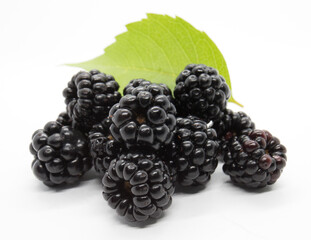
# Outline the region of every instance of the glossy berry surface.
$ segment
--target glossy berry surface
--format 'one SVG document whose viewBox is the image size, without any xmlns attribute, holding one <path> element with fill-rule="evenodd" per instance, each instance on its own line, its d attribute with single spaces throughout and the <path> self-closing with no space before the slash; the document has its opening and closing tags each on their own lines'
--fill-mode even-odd
<svg viewBox="0 0 311 240">
<path fill-rule="evenodd" d="M 153 95 L 162 94 L 168 97 L 171 102 L 173 101 L 172 93 L 170 89 L 168 86 L 162 83 L 156 84 L 154 84 L 147 80 L 143 79 L 134 79 L 129 82 L 129 84 L 124 88 L 123 93 L 123 95 L 130 94 L 134 94 L 135 96 L 135 92 L 140 91 L 148 91 L 152 93 Z"/>
<path fill-rule="evenodd" d="M 129 221 L 144 221 L 150 218 L 157 218 L 161 217 L 163 211 L 171 205 L 172 199 L 171 197 L 174 192 L 174 187 L 170 179 L 167 167 L 164 162 L 159 159 L 156 155 L 149 153 L 132 153 L 134 152 L 121 155 L 118 159 L 112 161 L 102 180 L 103 186 L 103 196 L 108 202 L 109 206 L 116 210 L 119 215 L 123 216 Z"/>
<path fill-rule="evenodd" d="M 81 132 L 68 126 L 65 126 L 56 121 L 51 121 L 46 124 L 44 128 L 36 131 L 32 137 L 32 142 L 30 145 L 30 151 L 33 155 L 35 159 L 33 161 L 31 166 L 34 174 L 39 180 L 50 186 L 59 185 L 65 183 L 73 183 L 79 180 L 79 179 L 85 172 L 91 168 L 91 159 L 89 155 L 87 140 Z"/>
<path fill-rule="evenodd" d="M 103 176 L 105 172 L 108 168 L 112 160 L 117 158 L 122 150 L 125 147 L 114 139 L 110 133 L 109 129 L 112 123 L 111 117 L 108 117 L 99 123 L 94 125 L 90 132 L 88 137 L 89 139 L 89 146 L 92 159 L 94 168 L 99 174 Z"/>
<path fill-rule="evenodd" d="M 257 130 L 255 129 L 247 134 L 233 137 L 228 144 L 228 151 L 224 157 L 224 162 L 223 169 L 226 174 L 230 176 L 233 182 L 244 187 L 255 188 L 266 187 L 264 186 L 274 184 L 280 176 L 286 164 L 287 159 L 286 154 L 286 148 L 280 143 L 279 139 L 273 136 L 267 130 Z"/>
<path fill-rule="evenodd" d="M 208 122 L 211 120 L 219 119 L 223 116 L 223 112 L 226 108 L 227 102 L 230 96 L 230 90 L 223 77 L 219 75 L 217 70 L 202 64 L 188 64 L 185 68 L 179 75 L 176 80 L 176 85 L 174 90 L 175 102 L 178 114 L 181 116 L 194 115 Z"/>
<path fill-rule="evenodd" d="M 55 120 L 62 125 L 71 126 L 72 124 L 72 120 L 68 114 L 67 112 L 64 112 L 60 113 L 57 119 Z"/>
<path fill-rule="evenodd" d="M 225 156 L 228 152 L 228 145 L 231 139 L 236 136 L 242 135 L 246 135 L 250 132 L 255 129 L 255 125 L 254 123 L 248 115 L 243 112 L 233 112 L 232 110 L 226 109 L 224 112 L 224 116 L 219 120 L 213 122 L 213 128 L 216 130 L 220 145 L 220 151 L 219 160 L 223 162 L 224 154 Z"/>
<path fill-rule="evenodd" d="M 178 176 L 176 160 L 177 159 L 178 145 L 174 138 L 175 138 L 175 134 L 174 132 L 174 137 L 171 142 L 170 144 L 162 146 L 161 149 L 156 152 L 157 155 L 158 153 L 159 158 L 163 160 L 166 164 L 168 167 L 168 168 L 170 175 L 171 180 L 175 185 L 177 181 L 177 176 Z"/>
<path fill-rule="evenodd" d="M 248 115 L 243 112 L 234 112 L 230 109 L 226 109 L 223 116 L 220 120 L 216 121 L 213 121 L 213 127 L 216 131 L 219 138 L 230 139 L 232 136 L 246 134 L 251 131 L 255 129 L 255 124 Z"/>
<path fill-rule="evenodd" d="M 190 116 L 186 118 L 177 118 L 177 121 L 175 137 L 173 143 L 174 145 L 172 150 L 168 150 L 173 154 L 169 160 L 175 167 L 177 172 L 177 179 L 178 183 L 184 186 L 202 185 L 208 182 L 212 173 L 214 172 L 217 166 L 218 162 L 217 158 L 218 154 L 219 145 L 217 141 L 217 136 L 216 131 L 212 128 L 208 128 L 206 122 L 194 117 Z"/>
<path fill-rule="evenodd" d="M 132 94 L 127 94 L 122 97 L 119 102 L 111 108 L 109 115 L 112 116 L 112 123 L 110 130 L 111 135 L 118 141 L 125 144 L 127 148 L 132 148 L 143 147 L 157 150 L 164 144 L 170 143 L 173 135 L 172 132 L 175 128 L 176 122 L 176 110 L 174 105 L 167 96 L 163 94 L 163 88 L 155 84 L 151 84 L 145 89 L 138 88 L 132 91 Z M 154 91 L 155 88 L 158 91 Z"/>
<path fill-rule="evenodd" d="M 89 72 L 80 72 L 73 76 L 67 87 L 63 92 L 67 106 L 67 111 L 70 117 L 73 121 L 73 126 L 87 132 L 91 129 L 93 125 L 100 122 L 105 117 L 107 117 L 110 109 L 114 104 L 118 102 L 121 97 L 120 93 L 118 92 L 119 86 L 113 76 L 102 73 L 97 70 L 93 70 Z"/>
</svg>

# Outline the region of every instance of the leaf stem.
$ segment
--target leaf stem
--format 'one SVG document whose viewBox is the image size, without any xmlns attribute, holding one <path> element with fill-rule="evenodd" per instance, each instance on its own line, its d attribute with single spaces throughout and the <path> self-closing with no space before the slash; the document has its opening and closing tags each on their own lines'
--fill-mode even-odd
<svg viewBox="0 0 311 240">
<path fill-rule="evenodd" d="M 238 102 L 232 97 L 228 100 L 233 103 L 234 103 L 243 108 L 244 106 Z"/>
</svg>

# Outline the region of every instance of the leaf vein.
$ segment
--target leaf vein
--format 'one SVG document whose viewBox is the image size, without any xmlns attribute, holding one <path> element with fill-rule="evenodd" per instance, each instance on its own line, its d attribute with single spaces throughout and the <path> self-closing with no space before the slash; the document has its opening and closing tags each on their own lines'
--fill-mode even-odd
<svg viewBox="0 0 311 240">
<path fill-rule="evenodd" d="M 130 31 L 134 31 L 146 37 L 152 41 L 162 52 L 166 58 L 172 73 L 174 73 L 173 66 L 172 68 L 171 62 L 170 62 L 166 52 L 163 49 L 152 37 L 138 30 L 133 29 Z"/>
<path fill-rule="evenodd" d="M 184 25 L 180 24 L 182 27 L 183 28 L 187 31 L 187 35 L 188 33 L 190 40 L 191 38 L 191 42 L 194 48 L 196 57 L 196 63 L 200 64 L 198 63 L 200 63 L 199 60 L 197 48 L 197 45 L 195 44 L 192 36 L 189 29 L 188 30 L 188 26 L 187 29 Z"/>
<path fill-rule="evenodd" d="M 159 70 L 148 68 L 133 67 L 129 67 L 118 65 L 105 65 L 106 67 L 113 68 L 117 68 L 129 70 L 138 71 L 153 72 L 162 74 L 167 75 L 174 77 L 175 77 L 175 74 L 172 72 L 170 72 Z"/>
<path fill-rule="evenodd" d="M 181 45 L 179 41 L 174 34 L 172 34 L 171 30 L 170 32 L 168 28 L 159 21 L 154 19 L 153 21 L 157 22 L 160 25 L 166 30 L 166 32 L 174 38 L 178 44 L 183 53 L 186 58 L 188 58 L 188 62 L 192 61 L 191 60 L 190 55 L 189 57 L 188 53 L 186 53 L 184 49 Z M 174 24 L 176 25 L 176 20 Z"/>
</svg>

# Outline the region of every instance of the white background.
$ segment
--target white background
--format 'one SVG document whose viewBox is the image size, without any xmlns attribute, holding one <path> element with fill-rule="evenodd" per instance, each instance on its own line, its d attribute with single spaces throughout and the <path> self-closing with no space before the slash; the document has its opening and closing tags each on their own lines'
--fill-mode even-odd
<svg viewBox="0 0 311 240">
<path fill-rule="evenodd" d="M 0 5 L 0 124 L 0 150 L 1 155 L 0 176 L 0 239 L 7 239 L 186 239 L 280 239 L 285 238 L 310 239 L 310 173 L 311 169 L 310 148 L 310 109 L 309 98 L 310 92 L 311 18 L 309 1 L 294 0 L 226 1 L 180 1 L 132 1 L 23 1 L 1 0 Z M 163 218 L 147 225 L 126 223 L 102 199 L 100 182 L 89 172 L 78 187 L 59 190 L 50 189 L 35 179 L 30 168 L 32 157 L 28 150 L 32 133 L 57 116 L 65 108 L 62 90 L 78 69 L 61 65 L 88 60 L 102 53 L 104 48 L 114 42 L 114 36 L 125 31 L 125 24 L 143 19 L 147 12 L 177 15 L 204 31 L 212 38 L 224 55 L 229 68 L 235 98 L 244 105 L 244 109 L 229 104 L 235 110 L 242 110 L 249 114 L 259 128 L 265 128 L 280 138 L 288 150 L 288 164 L 278 182 L 264 190 L 249 192 L 232 185 L 219 166 L 206 188 L 195 194 L 177 192 L 173 199 L 173 203 Z"/>
</svg>

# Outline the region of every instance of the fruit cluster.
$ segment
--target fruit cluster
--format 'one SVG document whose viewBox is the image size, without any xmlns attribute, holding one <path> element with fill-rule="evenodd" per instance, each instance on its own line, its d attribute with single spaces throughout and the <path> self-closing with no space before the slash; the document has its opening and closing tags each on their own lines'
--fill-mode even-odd
<svg viewBox="0 0 311 240">
<path fill-rule="evenodd" d="M 44 127 L 33 134 L 30 150 L 34 157 L 32 168 L 34 175 L 46 185 L 53 186 L 77 182 L 84 173 L 93 167 L 102 179 L 104 197 L 110 206 L 129 221 L 144 221 L 150 218 L 159 218 L 164 210 L 170 206 L 176 184 L 187 187 L 203 185 L 209 181 L 219 162 L 223 162 L 223 170 L 237 186 L 249 188 L 259 188 L 275 183 L 286 164 L 286 149 L 278 139 L 265 130 L 257 130 L 249 116 L 242 112 L 234 112 L 226 108 L 230 94 L 230 90 L 223 77 L 219 75 L 216 69 L 200 64 L 189 64 L 177 77 L 173 96 L 171 90 L 164 84 L 155 84 L 143 79 L 134 79 L 123 89 L 123 96 L 118 92 L 119 86 L 113 77 L 95 70 L 76 73 L 63 92 L 68 111 L 59 115 L 56 121 L 49 122 Z"/>
</svg>

